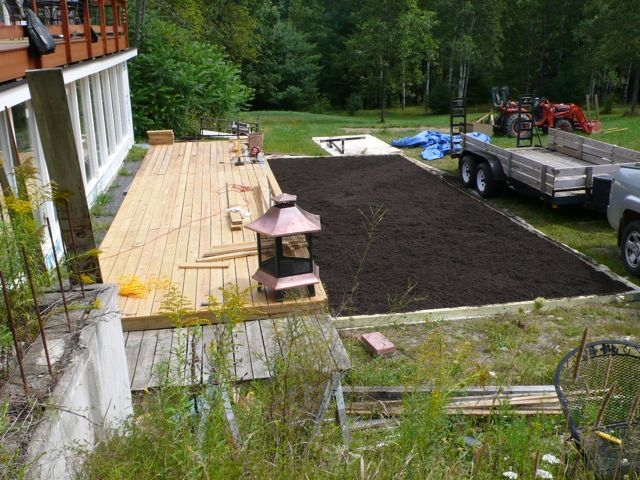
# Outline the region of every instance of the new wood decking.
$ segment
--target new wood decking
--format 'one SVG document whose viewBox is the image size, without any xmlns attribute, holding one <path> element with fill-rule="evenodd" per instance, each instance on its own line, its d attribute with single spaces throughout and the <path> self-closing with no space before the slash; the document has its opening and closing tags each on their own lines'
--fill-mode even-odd
<svg viewBox="0 0 640 480">
<path fill-rule="evenodd" d="M 148 288 L 148 293 L 139 298 L 119 296 L 124 331 L 165 328 L 173 326 L 161 309 L 170 284 L 185 298 L 198 317 L 211 320 L 215 316 L 205 307 L 210 295 L 221 302 L 223 286 L 233 285 L 246 292 L 247 318 L 262 318 L 301 312 L 314 313 L 327 311 L 326 295 L 322 285 L 317 285 L 315 296 L 310 298 L 304 289 L 282 302 L 275 301 L 273 292 L 264 289 L 258 293 L 256 282 L 250 277 L 258 268 L 257 256 L 251 252 L 241 252 L 226 259 L 213 261 L 204 257 L 209 253 L 255 242 L 255 233 L 232 224 L 231 215 L 246 223 L 259 217 L 269 207 L 271 196 L 281 193 L 267 163 L 246 163 L 236 167 L 236 141 L 203 141 L 151 146 L 101 246 L 100 263 L 104 282 L 118 283 L 124 279 L 133 279 Z"/>
<path fill-rule="evenodd" d="M 278 359 L 283 358 L 291 348 L 310 359 L 309 354 L 315 350 L 314 358 L 320 368 L 327 371 L 342 371 L 350 368 L 350 361 L 345 349 L 329 319 L 320 314 L 303 317 L 255 320 L 235 324 L 232 332 L 233 350 L 228 353 L 226 362 L 231 369 L 230 373 L 239 381 L 253 380 L 270 377 Z M 135 391 L 156 386 L 164 382 L 184 385 L 206 383 L 212 371 L 211 345 L 219 344 L 226 327 L 222 324 L 202 325 L 180 329 L 176 328 L 125 332 L 125 343 L 131 390 Z"/>
</svg>

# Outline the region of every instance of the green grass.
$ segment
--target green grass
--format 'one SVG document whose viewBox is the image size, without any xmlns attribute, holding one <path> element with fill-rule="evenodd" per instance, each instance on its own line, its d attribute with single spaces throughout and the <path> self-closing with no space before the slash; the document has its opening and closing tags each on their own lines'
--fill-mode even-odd
<svg viewBox="0 0 640 480">
<path fill-rule="evenodd" d="M 90 209 L 90 214 L 95 217 L 98 216 L 102 216 L 106 214 L 108 206 L 112 199 L 111 193 L 107 192 L 103 192 L 98 194 L 93 203 Z"/>
<path fill-rule="evenodd" d="M 128 153 L 125 159 L 126 162 L 138 162 L 143 160 L 148 150 L 144 148 L 136 146 L 133 146 Z"/>
</svg>

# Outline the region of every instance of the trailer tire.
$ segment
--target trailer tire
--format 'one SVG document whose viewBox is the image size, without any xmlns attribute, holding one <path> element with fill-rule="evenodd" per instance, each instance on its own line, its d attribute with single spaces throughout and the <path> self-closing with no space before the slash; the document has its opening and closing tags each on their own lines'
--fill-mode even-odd
<svg viewBox="0 0 640 480">
<path fill-rule="evenodd" d="M 621 240 L 620 249 L 622 260 L 626 270 L 631 274 L 635 276 L 640 276 L 640 221 L 631 221 L 624 229 Z"/>
<path fill-rule="evenodd" d="M 470 188 L 474 187 L 476 180 L 476 176 L 477 160 L 473 157 L 469 155 L 465 155 L 460 159 L 459 166 L 460 178 L 461 182 L 465 187 Z"/>
<path fill-rule="evenodd" d="M 495 195 L 498 190 L 498 183 L 494 178 L 491 166 L 486 162 L 482 162 L 477 167 L 475 177 L 476 175 L 476 189 L 480 196 L 484 198 L 488 198 Z"/>
</svg>

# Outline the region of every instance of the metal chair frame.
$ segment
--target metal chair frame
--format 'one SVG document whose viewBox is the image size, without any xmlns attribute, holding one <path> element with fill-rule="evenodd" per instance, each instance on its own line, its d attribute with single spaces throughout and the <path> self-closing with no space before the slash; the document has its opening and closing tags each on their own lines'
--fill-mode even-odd
<svg viewBox="0 0 640 480">
<path fill-rule="evenodd" d="M 626 475 L 633 479 L 640 477 L 640 345 L 625 340 L 599 340 L 587 343 L 569 352 L 559 363 L 554 376 L 554 385 L 571 433 L 571 437 L 584 459 L 588 468 L 594 471 L 598 478 L 622 478 Z"/>
</svg>

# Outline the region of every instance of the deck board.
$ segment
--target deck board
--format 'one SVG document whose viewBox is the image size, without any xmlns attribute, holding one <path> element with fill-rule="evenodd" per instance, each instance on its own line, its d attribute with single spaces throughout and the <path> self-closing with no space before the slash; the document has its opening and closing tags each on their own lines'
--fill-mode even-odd
<svg viewBox="0 0 640 480">
<path fill-rule="evenodd" d="M 229 373 L 239 381 L 269 378 L 273 373 L 270 369 L 281 355 L 286 353 L 288 335 L 299 339 L 296 347 L 304 349 L 305 355 L 318 354 L 318 365 L 325 369 L 342 371 L 350 368 L 350 361 L 335 329 L 325 315 L 311 315 L 306 317 L 251 320 L 234 325 L 232 337 L 234 344 L 228 353 L 228 366 L 232 369 Z M 219 324 L 213 324 L 184 328 L 160 329 L 126 333 L 126 353 L 132 390 L 141 390 L 156 386 L 167 381 L 174 384 L 206 383 L 211 373 L 215 371 L 215 362 L 208 347 L 211 343 L 215 343 L 219 333 L 226 326 Z M 194 377 L 191 371 L 193 349 L 197 355 Z M 170 377 L 158 378 L 158 365 L 164 365 L 163 371 Z M 310 333 L 306 338 L 299 338 L 301 332 Z M 182 360 L 178 363 L 178 354 L 182 355 Z M 292 328 L 296 329 L 293 335 L 289 335 Z M 195 329 L 197 335 L 191 335 Z"/>
</svg>

